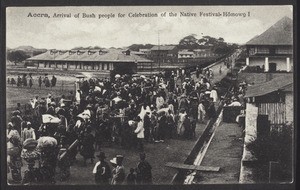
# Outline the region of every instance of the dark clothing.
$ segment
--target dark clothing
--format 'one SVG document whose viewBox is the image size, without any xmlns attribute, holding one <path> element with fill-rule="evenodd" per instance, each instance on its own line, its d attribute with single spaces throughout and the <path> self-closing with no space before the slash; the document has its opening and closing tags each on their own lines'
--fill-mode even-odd
<svg viewBox="0 0 300 190">
<path fill-rule="evenodd" d="M 27 80 L 25 76 L 23 76 L 22 80 L 23 86 L 27 86 Z"/>
<path fill-rule="evenodd" d="M 216 116 L 216 112 L 215 107 L 213 102 L 212 101 L 209 105 L 208 109 L 207 114 L 209 118 L 212 118 Z"/>
<path fill-rule="evenodd" d="M 33 79 L 31 77 L 29 80 L 29 87 L 31 88 L 33 85 Z"/>
<path fill-rule="evenodd" d="M 111 170 L 107 162 L 103 161 L 100 161 L 100 163 L 97 167 L 95 177 L 95 182 L 98 184 L 109 184 L 109 179 L 111 178 L 112 174 L 111 175 Z"/>
<path fill-rule="evenodd" d="M 42 79 L 43 78 L 39 77 L 38 82 L 39 87 L 41 88 L 42 83 Z"/>
<path fill-rule="evenodd" d="M 135 185 L 136 183 L 137 178 L 136 174 L 132 173 L 129 173 L 127 176 L 126 181 L 127 179 L 127 185 Z"/>
<path fill-rule="evenodd" d="M 22 160 L 20 156 L 11 156 L 11 160 L 9 165 L 10 171 L 12 175 L 12 180 L 13 178 L 14 182 L 21 182 L 22 178 L 21 173 Z"/>
<path fill-rule="evenodd" d="M 46 87 L 50 87 L 50 82 L 48 78 L 46 77 L 44 80 L 45 85 Z"/>
<path fill-rule="evenodd" d="M 191 136 L 191 125 L 190 118 L 185 118 L 185 121 L 184 119 L 183 125 L 185 129 L 184 134 L 185 132 L 184 136 L 187 138 L 190 138 Z"/>
<path fill-rule="evenodd" d="M 159 121 L 158 134 L 158 140 L 165 140 L 167 128 L 168 127 L 167 118 L 164 114 L 160 119 Z"/>
<path fill-rule="evenodd" d="M 18 75 L 17 81 L 17 85 L 18 87 L 22 85 L 22 80 Z"/>
<path fill-rule="evenodd" d="M 152 168 L 150 164 L 146 161 L 140 161 L 138 164 L 137 169 L 138 183 L 141 184 L 152 184 L 152 171 L 151 173 Z"/>
<path fill-rule="evenodd" d="M 51 80 L 51 84 L 53 88 L 56 84 L 57 79 L 54 75 Z"/>
<path fill-rule="evenodd" d="M 94 158 L 94 154 L 95 150 L 93 145 L 94 145 L 95 138 L 94 137 L 92 134 L 87 134 L 85 135 L 84 135 L 82 143 L 82 148 L 80 152 L 80 153 L 85 159 Z"/>
<path fill-rule="evenodd" d="M 151 122 L 150 118 L 148 114 L 147 113 L 144 117 L 144 130 L 145 130 L 144 132 L 145 140 L 148 141 L 150 140 L 150 132 Z"/>
</svg>

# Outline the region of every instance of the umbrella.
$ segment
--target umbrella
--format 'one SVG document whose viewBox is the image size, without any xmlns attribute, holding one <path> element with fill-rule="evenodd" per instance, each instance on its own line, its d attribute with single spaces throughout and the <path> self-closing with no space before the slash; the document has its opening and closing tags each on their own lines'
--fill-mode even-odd
<svg viewBox="0 0 300 190">
<path fill-rule="evenodd" d="M 120 74 L 116 74 L 115 77 L 116 78 L 120 78 L 122 76 Z"/>
<path fill-rule="evenodd" d="M 140 78 L 144 79 L 147 78 L 143 75 L 141 75 Z"/>
<path fill-rule="evenodd" d="M 49 147 L 53 147 L 57 145 L 57 140 L 55 138 L 48 136 L 42 136 L 44 137 L 40 137 L 37 141 L 38 142 L 37 146 L 38 150 L 40 148 Z"/>
<path fill-rule="evenodd" d="M 25 140 L 23 144 L 23 148 L 26 149 L 32 149 L 36 148 L 36 147 L 38 143 L 35 139 L 31 138 L 29 138 Z"/>
<path fill-rule="evenodd" d="M 42 117 L 43 124 L 44 122 L 45 124 L 48 123 L 56 123 L 56 124 L 61 122 L 61 120 L 60 119 L 49 114 L 43 114 Z"/>
<path fill-rule="evenodd" d="M 162 108 L 156 112 L 159 114 L 163 112 L 168 113 L 169 109 L 170 108 Z"/>
</svg>

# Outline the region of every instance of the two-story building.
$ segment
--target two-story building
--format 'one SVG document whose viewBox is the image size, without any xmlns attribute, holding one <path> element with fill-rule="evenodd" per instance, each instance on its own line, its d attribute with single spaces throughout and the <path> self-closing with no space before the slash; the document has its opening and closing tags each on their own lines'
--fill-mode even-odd
<svg viewBox="0 0 300 190">
<path fill-rule="evenodd" d="M 195 58 L 203 58 L 214 57 L 218 56 L 217 54 L 213 53 L 214 52 L 210 49 L 212 48 L 207 48 L 205 49 L 194 49 L 193 52 L 194 52 Z"/>
<path fill-rule="evenodd" d="M 178 62 L 178 48 L 174 45 L 156 45 L 158 46 L 154 46 L 151 48 L 151 52 L 149 58 L 150 60 L 151 58 L 154 62 L 159 63 L 174 63 Z"/>
<path fill-rule="evenodd" d="M 262 72 L 281 72 L 279 71 L 287 72 L 291 72 L 293 69 L 293 23 L 291 19 L 287 17 L 284 17 L 281 19 L 260 35 L 256 36 L 246 43 L 247 54 L 246 61 L 246 65 L 249 67 L 255 67 Z"/>
</svg>

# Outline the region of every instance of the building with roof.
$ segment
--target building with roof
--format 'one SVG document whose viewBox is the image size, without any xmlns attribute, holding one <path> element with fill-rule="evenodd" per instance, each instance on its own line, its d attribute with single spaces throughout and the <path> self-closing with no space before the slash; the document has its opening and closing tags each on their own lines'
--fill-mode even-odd
<svg viewBox="0 0 300 190">
<path fill-rule="evenodd" d="M 150 55 L 151 49 L 139 49 L 139 52 L 141 52 L 148 55 L 149 53 Z"/>
<path fill-rule="evenodd" d="M 156 45 L 158 46 L 153 46 L 151 49 L 151 54 L 150 52 L 149 59 L 150 59 L 157 63 L 176 63 L 178 60 L 178 48 L 174 45 Z"/>
<path fill-rule="evenodd" d="M 271 129 L 277 129 L 281 127 L 288 122 L 289 123 L 293 122 L 294 115 L 293 106 L 294 108 L 293 83 L 293 76 L 287 75 L 288 76 L 277 77 L 269 81 L 251 86 L 249 86 L 244 97 L 248 99 L 246 106 L 246 120 L 255 116 L 256 122 L 254 123 L 260 123 L 258 120 L 260 115 L 266 117 Z M 248 125 L 253 126 L 253 120 L 250 124 L 249 122 Z M 261 127 L 266 127 L 265 125 Z M 246 127 L 247 126 L 247 122 L 246 123 Z"/>
<path fill-rule="evenodd" d="M 195 58 L 203 58 L 212 57 L 216 57 L 221 56 L 214 53 L 213 52 L 211 49 L 212 48 L 207 48 L 205 49 L 194 49 L 193 51 L 195 55 Z"/>
<path fill-rule="evenodd" d="M 178 53 L 178 57 L 179 61 L 181 59 L 190 59 L 194 58 L 195 55 L 194 52 L 189 50 L 183 49 L 184 50 L 179 50 Z"/>
<path fill-rule="evenodd" d="M 268 72 L 276 72 L 281 71 L 288 72 L 292 72 L 293 68 L 293 23 L 291 19 L 285 16 L 260 35 L 256 36 L 250 40 L 246 44 L 247 53 L 246 62 L 247 67 L 256 67 L 257 69 L 253 71 Z"/>
<path fill-rule="evenodd" d="M 152 61 L 135 54 L 131 54 L 130 50 L 123 51 L 115 49 L 113 50 L 108 50 L 96 49 L 94 50 L 49 50 L 42 54 L 29 58 L 25 61 L 25 65 L 33 65 L 40 69 L 44 68 L 49 69 L 75 70 L 105 71 L 104 72 L 114 71 L 120 74 L 127 73 L 135 73 L 137 69 L 138 64 L 148 63 L 152 63 Z"/>
</svg>

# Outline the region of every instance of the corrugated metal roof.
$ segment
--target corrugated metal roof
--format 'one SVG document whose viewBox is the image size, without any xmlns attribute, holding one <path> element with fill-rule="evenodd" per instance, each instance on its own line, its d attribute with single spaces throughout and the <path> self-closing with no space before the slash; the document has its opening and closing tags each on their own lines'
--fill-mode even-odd
<svg viewBox="0 0 300 190">
<path fill-rule="evenodd" d="M 281 19 L 264 32 L 261 34 L 253 38 L 246 43 L 246 45 L 292 45 L 293 43 L 293 24 L 291 19 L 287 17 L 284 17 Z"/>
<path fill-rule="evenodd" d="M 110 50 L 109 52 L 101 54 L 99 51 L 94 52 L 82 51 L 81 50 L 78 54 L 78 51 L 74 51 L 74 53 L 70 54 L 69 51 L 65 53 L 61 54 L 62 53 L 51 53 L 51 51 L 48 51 L 44 53 L 27 59 L 27 60 L 32 61 L 55 61 L 53 60 L 60 61 L 85 61 L 106 62 L 154 62 L 150 60 L 139 56 L 134 54 L 126 55 L 121 52 L 123 51 L 115 50 Z"/>
<path fill-rule="evenodd" d="M 252 86 L 249 86 L 246 92 L 245 97 L 245 98 L 250 97 L 255 97 L 265 95 L 278 90 L 283 90 L 288 91 L 289 87 L 289 86 L 293 84 L 293 76 L 287 75 L 289 76 L 277 77 L 267 82 Z M 293 90 L 292 87 L 291 90 Z"/>
<path fill-rule="evenodd" d="M 172 45 L 161 45 L 159 46 L 154 46 L 150 49 L 153 50 L 161 50 L 165 51 L 168 50 L 172 50 L 176 48 L 176 46 Z"/>
</svg>

